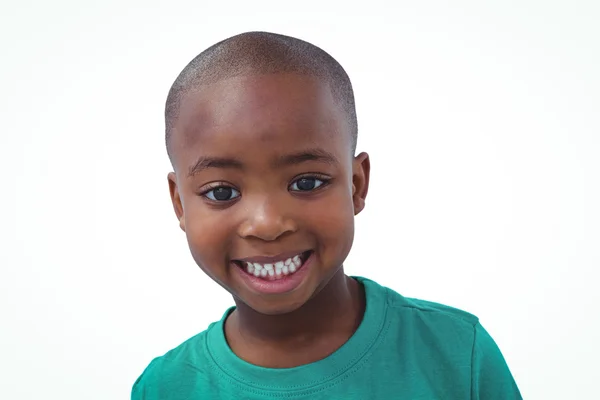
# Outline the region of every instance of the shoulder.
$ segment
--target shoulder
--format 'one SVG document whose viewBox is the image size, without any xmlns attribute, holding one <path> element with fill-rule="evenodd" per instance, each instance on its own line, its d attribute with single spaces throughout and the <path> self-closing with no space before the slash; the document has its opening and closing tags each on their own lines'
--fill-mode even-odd
<svg viewBox="0 0 600 400">
<path fill-rule="evenodd" d="M 131 395 L 131 400 L 150 400 L 171 398 L 173 392 L 181 391 L 181 385 L 200 380 L 205 373 L 207 355 L 205 350 L 207 330 L 192 337 L 163 355 L 153 359 L 138 378 L 133 385 Z"/>
<path fill-rule="evenodd" d="M 430 301 L 420 299 L 405 297 L 388 288 L 389 293 L 388 298 L 388 305 L 393 308 L 403 309 L 411 312 L 416 315 L 429 318 L 435 318 L 442 321 L 446 321 L 472 328 L 480 322 L 478 317 L 466 311 L 446 305 Z"/>
<path fill-rule="evenodd" d="M 413 348 L 418 348 L 421 353 L 440 360 L 451 360 L 462 365 L 469 365 L 475 338 L 475 330 L 479 323 L 478 317 L 466 311 L 446 305 L 421 299 L 406 297 L 386 287 L 387 319 L 390 323 L 391 333 L 398 340 L 409 343 Z"/>
<path fill-rule="evenodd" d="M 494 340 L 481 324 L 478 317 L 468 312 L 449 306 L 429 301 L 405 297 L 390 289 L 368 280 L 370 286 L 385 293 L 387 305 L 387 319 L 393 331 L 392 337 L 407 346 L 407 352 L 418 350 L 419 355 L 426 355 L 429 360 L 434 359 L 441 365 L 464 366 L 463 372 L 467 372 L 472 399 L 522 399 L 506 362 L 499 348 Z"/>
<path fill-rule="evenodd" d="M 360 278 L 362 283 L 368 285 L 368 289 L 381 293 L 385 298 L 388 310 L 392 318 L 400 314 L 405 323 L 410 320 L 426 320 L 435 324 L 452 325 L 468 330 L 472 332 L 475 327 L 480 322 L 478 317 L 466 311 L 446 305 L 430 301 L 414 298 L 406 297 L 387 287 L 382 286 L 375 282 L 364 278 Z"/>
</svg>

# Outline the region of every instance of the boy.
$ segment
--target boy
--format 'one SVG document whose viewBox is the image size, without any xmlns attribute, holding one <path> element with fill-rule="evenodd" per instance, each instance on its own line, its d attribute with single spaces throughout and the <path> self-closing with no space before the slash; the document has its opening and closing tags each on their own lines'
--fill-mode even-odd
<svg viewBox="0 0 600 400">
<path fill-rule="evenodd" d="M 165 113 L 167 150 L 175 171 L 167 176 L 175 213 L 186 236 L 194 260 L 205 273 L 233 295 L 235 305 L 207 329 L 151 363 L 135 383 L 132 392 L 133 400 L 233 399 L 521 399 L 519 392 L 499 349 L 474 316 L 445 306 L 406 298 L 367 279 L 346 276 L 342 267 L 353 242 L 354 216 L 364 208 L 369 182 L 370 165 L 367 153 L 356 155 L 357 123 L 352 86 L 343 68 L 323 50 L 298 39 L 270 33 L 252 32 L 231 37 L 207 49 L 186 66 L 169 91 Z"/>
</svg>

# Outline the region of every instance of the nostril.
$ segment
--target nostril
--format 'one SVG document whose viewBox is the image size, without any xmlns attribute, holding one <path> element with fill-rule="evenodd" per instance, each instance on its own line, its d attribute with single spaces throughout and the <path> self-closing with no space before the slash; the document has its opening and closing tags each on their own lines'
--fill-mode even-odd
<svg viewBox="0 0 600 400">
<path fill-rule="evenodd" d="M 243 238 L 248 239 L 254 238 L 263 241 L 270 242 L 275 241 L 295 232 L 296 230 L 296 224 L 291 220 L 278 215 L 272 215 L 272 213 L 261 212 L 260 210 L 256 210 L 251 218 L 249 218 L 240 225 L 238 231 L 238 235 Z"/>
</svg>

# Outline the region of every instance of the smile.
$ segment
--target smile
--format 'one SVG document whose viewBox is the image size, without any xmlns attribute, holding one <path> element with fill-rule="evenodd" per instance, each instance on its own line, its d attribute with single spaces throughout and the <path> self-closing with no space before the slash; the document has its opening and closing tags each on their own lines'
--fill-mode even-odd
<svg viewBox="0 0 600 400">
<path fill-rule="evenodd" d="M 270 259 L 265 262 L 264 258 L 259 260 L 259 258 L 253 259 L 235 260 L 234 263 L 248 274 L 266 281 L 274 281 L 282 279 L 294 274 L 302 267 L 313 251 L 306 251 L 289 257 L 278 259 Z"/>
</svg>

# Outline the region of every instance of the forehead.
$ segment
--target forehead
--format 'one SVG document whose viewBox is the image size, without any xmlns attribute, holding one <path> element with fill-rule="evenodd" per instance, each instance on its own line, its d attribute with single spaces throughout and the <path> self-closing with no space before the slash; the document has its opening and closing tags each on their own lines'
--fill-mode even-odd
<svg viewBox="0 0 600 400">
<path fill-rule="evenodd" d="M 292 148 L 305 147 L 326 147 L 328 151 L 336 153 L 351 152 L 350 129 L 342 109 L 335 100 L 328 85 L 321 80 L 309 76 L 294 74 L 272 74 L 268 75 L 244 76 L 224 80 L 209 86 L 204 86 L 187 94 L 181 102 L 179 114 L 173 126 L 172 147 L 177 159 L 181 155 L 193 156 L 208 151 L 216 152 L 255 151 L 288 151 Z"/>
</svg>

